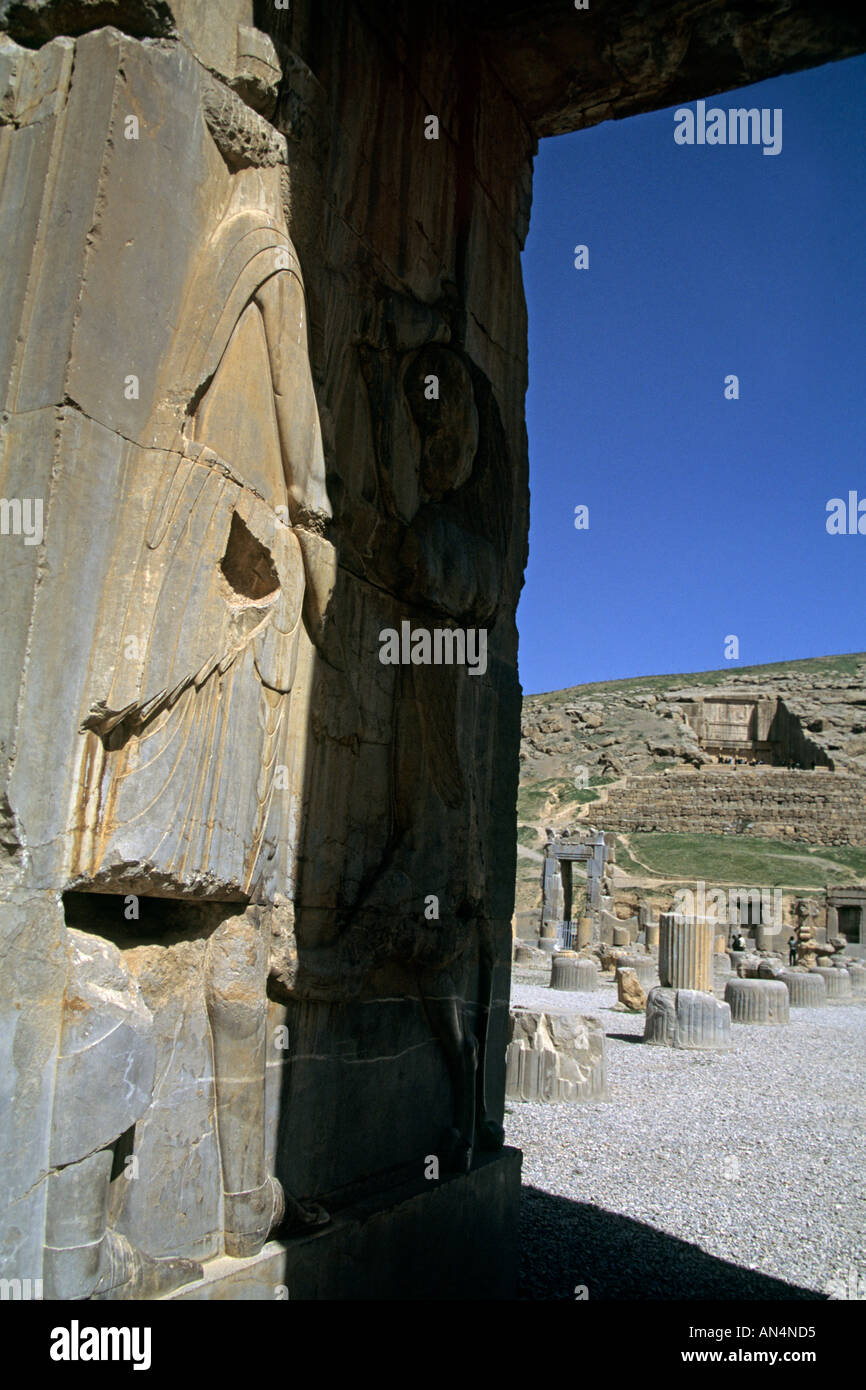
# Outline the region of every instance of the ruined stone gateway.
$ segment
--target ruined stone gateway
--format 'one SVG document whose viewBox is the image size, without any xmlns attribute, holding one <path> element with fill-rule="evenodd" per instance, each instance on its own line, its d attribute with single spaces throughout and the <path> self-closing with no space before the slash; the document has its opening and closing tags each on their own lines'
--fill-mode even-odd
<svg viewBox="0 0 866 1390">
<path fill-rule="evenodd" d="M 0 1 L 1 490 L 8 514 L 30 518 L 28 535 L 4 527 L 0 890 L 2 1102 L 0 1273 L 43 1283 L 46 1298 L 270 1298 L 511 1297 L 520 1155 L 502 1147 L 520 714 L 514 616 L 527 548 L 526 325 L 520 266 L 537 138 L 719 91 L 863 50 L 866 26 L 841 4 L 606 3 L 584 12 L 567 3 L 296 0 L 291 7 L 249 0 Z M 380 633 L 402 626 L 485 631 L 486 669 L 380 663 Z"/>
</svg>

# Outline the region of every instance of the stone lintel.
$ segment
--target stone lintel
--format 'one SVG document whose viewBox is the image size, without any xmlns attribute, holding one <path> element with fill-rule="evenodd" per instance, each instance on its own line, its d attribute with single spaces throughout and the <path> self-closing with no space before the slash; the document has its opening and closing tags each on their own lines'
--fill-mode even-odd
<svg viewBox="0 0 866 1390">
<path fill-rule="evenodd" d="M 494 67 L 537 137 L 549 136 L 743 87 L 776 76 L 855 55 L 866 50 L 866 10 L 841 0 L 815 5 L 789 0 L 761 0 L 746 7 L 713 0 L 688 5 L 647 0 L 593 0 L 583 11 L 569 0 L 476 0 L 467 7 Z"/>
</svg>

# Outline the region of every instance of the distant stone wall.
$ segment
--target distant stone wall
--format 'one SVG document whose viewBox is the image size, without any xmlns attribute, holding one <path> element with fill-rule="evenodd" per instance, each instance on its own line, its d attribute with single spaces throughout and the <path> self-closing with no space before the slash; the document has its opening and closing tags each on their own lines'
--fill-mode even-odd
<svg viewBox="0 0 866 1390">
<path fill-rule="evenodd" d="M 727 829 L 775 839 L 831 845 L 866 845 L 866 776 L 826 772 L 752 770 L 736 769 L 631 777 L 623 787 L 612 789 L 601 815 L 605 830 L 625 832 L 720 833 Z"/>
</svg>

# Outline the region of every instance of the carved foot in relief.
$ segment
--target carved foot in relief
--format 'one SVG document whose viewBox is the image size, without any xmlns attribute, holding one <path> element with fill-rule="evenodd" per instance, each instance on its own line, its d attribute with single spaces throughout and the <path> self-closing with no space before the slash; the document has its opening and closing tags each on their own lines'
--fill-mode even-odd
<svg viewBox="0 0 866 1390">
<path fill-rule="evenodd" d="M 102 1266 L 101 1274 L 92 1298 L 97 1301 L 117 1301 L 152 1300 L 202 1278 L 204 1269 L 198 1261 L 180 1258 L 154 1258 L 136 1249 L 122 1236 L 110 1231 L 103 1239 Z"/>
<path fill-rule="evenodd" d="M 285 1210 L 285 1199 L 282 1187 L 276 1178 L 269 1176 L 261 1186 L 248 1191 L 224 1194 L 225 1218 L 225 1252 L 231 1256 L 245 1258 L 258 1254 L 266 1242 L 270 1233 L 282 1223 Z"/>
<path fill-rule="evenodd" d="M 477 1127 L 477 1134 L 480 1147 L 486 1150 L 497 1150 L 503 1147 L 505 1140 L 504 1127 L 496 1121 L 490 1120 L 482 1120 Z"/>
<path fill-rule="evenodd" d="M 451 1129 L 446 1132 L 444 1146 L 444 1166 L 447 1172 L 463 1174 L 469 1173 L 471 1169 L 473 1153 L 472 1143 L 457 1129 Z"/>
</svg>

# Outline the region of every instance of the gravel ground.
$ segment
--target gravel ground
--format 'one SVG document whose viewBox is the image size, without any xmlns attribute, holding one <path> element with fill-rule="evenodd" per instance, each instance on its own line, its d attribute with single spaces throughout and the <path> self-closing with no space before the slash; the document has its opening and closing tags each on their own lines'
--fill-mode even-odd
<svg viewBox="0 0 866 1390">
<path fill-rule="evenodd" d="M 593 1298 L 646 1299 L 717 1298 L 743 1299 L 866 1298 L 866 1212 L 864 1146 L 866 1127 L 866 1002 L 792 1011 L 788 1027 L 733 1026 L 734 1049 L 726 1053 L 701 1053 L 641 1045 L 644 1017 L 615 1011 L 616 991 L 610 984 L 593 993 L 571 993 L 515 983 L 511 1002 L 530 1008 L 594 1014 L 607 1032 L 608 1101 L 579 1105 L 507 1103 L 506 1142 L 523 1149 L 522 1298 L 574 1299 L 579 1285 Z"/>
</svg>

